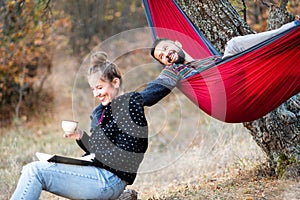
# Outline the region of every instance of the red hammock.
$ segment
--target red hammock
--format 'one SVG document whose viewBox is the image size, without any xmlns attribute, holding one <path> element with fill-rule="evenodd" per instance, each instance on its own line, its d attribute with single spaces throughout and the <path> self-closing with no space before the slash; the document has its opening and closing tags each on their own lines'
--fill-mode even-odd
<svg viewBox="0 0 300 200">
<path fill-rule="evenodd" d="M 251 121 L 260 118 L 274 109 L 291 97 L 300 92 L 300 66 L 299 62 L 300 58 L 300 25 L 280 35 L 235 56 L 224 60 L 218 64 L 194 76 L 180 82 L 178 88 L 192 101 L 201 109 L 209 115 L 222 121 L 233 123 Z M 194 26 L 185 15 L 175 1 L 169 0 L 143 0 L 149 25 L 153 28 L 153 36 L 169 38 L 173 40 L 180 40 L 187 52 L 195 58 L 204 58 L 218 53 L 201 33 Z M 186 43 L 178 38 L 179 34 L 184 34 L 195 40 L 197 44 Z M 205 51 L 196 49 L 193 45 L 200 46 Z"/>
</svg>

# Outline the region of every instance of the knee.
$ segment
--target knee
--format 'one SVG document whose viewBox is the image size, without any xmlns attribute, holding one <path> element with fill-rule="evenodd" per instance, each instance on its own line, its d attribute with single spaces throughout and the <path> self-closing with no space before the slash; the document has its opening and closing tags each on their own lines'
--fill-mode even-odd
<svg viewBox="0 0 300 200">
<path fill-rule="evenodd" d="M 237 38 L 233 38 L 227 42 L 225 48 L 229 51 L 236 51 L 236 49 L 238 45 Z"/>
<path fill-rule="evenodd" d="M 34 162 L 28 163 L 28 164 L 24 166 L 21 173 L 24 174 L 31 176 L 36 176 L 38 175 L 40 170 L 44 167 L 44 163 L 40 161 L 36 161 Z"/>
<path fill-rule="evenodd" d="M 226 43 L 223 57 L 224 58 L 228 56 L 232 56 L 232 55 L 236 54 L 236 51 L 234 51 L 234 42 L 232 39 L 230 40 Z"/>
<path fill-rule="evenodd" d="M 237 37 L 233 38 L 226 43 L 224 54 L 223 58 L 225 57 L 234 55 L 242 51 L 241 45 L 239 43 L 239 39 L 240 38 Z"/>
<path fill-rule="evenodd" d="M 35 174 L 36 170 L 37 172 L 37 167 L 36 162 L 32 162 L 30 163 L 29 163 L 24 166 L 23 167 L 21 173 L 24 174 Z"/>
</svg>

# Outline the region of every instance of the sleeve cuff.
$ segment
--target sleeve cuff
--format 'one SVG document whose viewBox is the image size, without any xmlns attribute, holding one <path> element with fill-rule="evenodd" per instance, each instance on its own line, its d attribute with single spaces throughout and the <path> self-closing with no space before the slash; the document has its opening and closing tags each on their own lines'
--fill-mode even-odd
<svg viewBox="0 0 300 200">
<path fill-rule="evenodd" d="M 85 132 L 84 132 L 81 139 L 80 140 L 76 140 L 77 144 L 86 152 L 89 153 L 89 147 L 88 143 L 89 139 L 89 135 Z"/>
</svg>

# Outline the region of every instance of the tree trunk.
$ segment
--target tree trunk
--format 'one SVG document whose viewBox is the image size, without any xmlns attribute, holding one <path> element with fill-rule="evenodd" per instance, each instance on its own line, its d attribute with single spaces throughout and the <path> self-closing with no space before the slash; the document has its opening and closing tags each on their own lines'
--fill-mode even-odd
<svg viewBox="0 0 300 200">
<path fill-rule="evenodd" d="M 227 0 L 203 0 L 199 1 L 191 0 L 177 0 L 177 2 L 183 10 L 191 20 L 203 33 L 214 45 L 222 54 L 227 41 L 231 38 L 235 36 L 248 34 L 253 33 L 249 26 L 245 23 L 243 19 Z"/>
<path fill-rule="evenodd" d="M 300 167 L 299 169 L 300 158 L 300 94 L 298 94 L 288 100 L 275 110 L 263 117 L 254 121 L 242 123 L 248 129 L 254 140 L 262 149 L 267 155 L 271 173 L 280 177 L 295 178 L 300 175 Z M 223 52 L 226 42 L 233 37 L 236 36 L 248 34 L 253 32 L 234 8 L 227 0 L 201 0 L 197 1 L 193 0 L 177 0 L 178 3 L 183 10 L 191 20 L 215 46 L 220 52 Z M 270 7 L 268 30 L 280 27 L 283 24 L 293 20 L 295 18 L 285 10 L 274 6 Z"/>
</svg>

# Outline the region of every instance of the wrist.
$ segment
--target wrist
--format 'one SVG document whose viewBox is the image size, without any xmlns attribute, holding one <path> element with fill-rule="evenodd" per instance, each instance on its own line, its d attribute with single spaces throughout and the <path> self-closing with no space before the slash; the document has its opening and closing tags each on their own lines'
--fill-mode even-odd
<svg viewBox="0 0 300 200">
<path fill-rule="evenodd" d="M 76 140 L 80 140 L 81 139 L 83 135 L 83 131 L 80 129 L 76 129 L 77 135 L 78 133 Z"/>
</svg>

